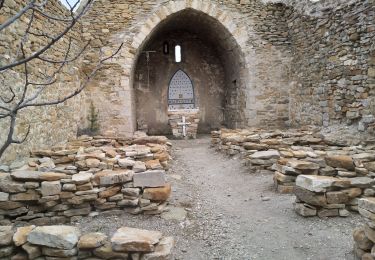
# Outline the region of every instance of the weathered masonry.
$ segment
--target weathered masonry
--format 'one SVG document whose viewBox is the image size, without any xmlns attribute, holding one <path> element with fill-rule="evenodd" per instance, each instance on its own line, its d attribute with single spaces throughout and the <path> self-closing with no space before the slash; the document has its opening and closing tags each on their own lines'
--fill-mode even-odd
<svg viewBox="0 0 375 260">
<path fill-rule="evenodd" d="M 223 126 L 234 128 L 253 126 L 272 128 L 283 128 L 293 126 L 315 125 L 323 127 L 351 125 L 361 131 L 374 131 L 375 45 L 374 0 L 313 1 L 305 0 L 295 1 L 237 0 L 221 1 L 217 0 L 135 1 L 103 0 L 95 2 L 78 29 L 83 40 L 91 40 L 94 51 L 100 48 L 106 52 L 124 43 L 121 53 L 101 72 L 81 96 L 70 103 L 68 107 L 74 107 L 83 111 L 78 115 L 68 111 L 48 124 L 50 129 L 61 127 L 62 121 L 69 126 L 67 133 L 59 133 L 59 138 L 46 134 L 49 130 L 39 126 L 32 128 L 31 139 L 35 145 L 51 145 L 57 140 L 75 135 L 77 130 L 87 124 L 87 112 L 92 102 L 98 111 L 101 132 L 122 135 L 131 134 L 137 130 L 143 130 L 151 134 L 172 134 L 169 122 L 169 111 L 178 109 L 197 109 L 198 132 L 205 133 Z M 96 58 L 91 54 L 79 65 L 82 70 Z M 190 81 L 184 81 L 182 77 L 172 81 L 180 70 Z M 10 151 L 9 160 L 16 155 Z M 19 8 L 23 1 L 17 1 Z"/>
</svg>

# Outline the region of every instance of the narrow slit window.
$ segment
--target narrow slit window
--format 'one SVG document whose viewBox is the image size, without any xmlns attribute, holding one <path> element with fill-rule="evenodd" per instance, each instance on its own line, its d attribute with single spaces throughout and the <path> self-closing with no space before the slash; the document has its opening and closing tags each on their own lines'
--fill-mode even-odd
<svg viewBox="0 0 375 260">
<path fill-rule="evenodd" d="M 181 47 L 180 45 L 176 45 L 175 48 L 175 61 L 176 63 L 180 63 L 181 61 Z"/>
</svg>

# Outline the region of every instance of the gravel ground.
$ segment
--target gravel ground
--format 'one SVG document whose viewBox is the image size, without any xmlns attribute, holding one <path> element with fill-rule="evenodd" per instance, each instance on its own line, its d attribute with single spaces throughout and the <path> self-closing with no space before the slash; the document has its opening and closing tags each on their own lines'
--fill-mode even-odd
<svg viewBox="0 0 375 260">
<path fill-rule="evenodd" d="M 191 260 L 206 259 L 262 259 L 315 260 L 354 259 L 352 252 L 352 239 L 351 234 L 354 228 L 362 224 L 361 219 L 356 213 L 347 218 L 320 219 L 316 218 L 303 218 L 295 214 L 292 208 L 293 196 L 277 194 L 272 187 L 272 174 L 254 174 L 241 165 L 239 160 L 228 158 L 210 148 L 210 137 L 202 137 L 196 140 L 182 141 L 173 141 L 173 161 L 167 177 L 172 184 L 173 192 L 169 205 L 184 208 L 187 212 L 187 217 L 184 221 L 166 220 L 158 216 L 146 216 L 142 215 L 134 216 L 126 214 L 91 217 L 84 218 L 77 225 L 86 232 L 93 231 L 99 231 L 112 235 L 116 229 L 122 226 L 159 230 L 176 238 L 176 246 L 174 250 L 174 259 L 187 259 Z"/>
</svg>

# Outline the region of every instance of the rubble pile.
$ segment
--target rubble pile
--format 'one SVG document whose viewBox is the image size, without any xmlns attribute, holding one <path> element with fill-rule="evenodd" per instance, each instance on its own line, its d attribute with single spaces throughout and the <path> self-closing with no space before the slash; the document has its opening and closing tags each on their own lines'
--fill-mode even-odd
<svg viewBox="0 0 375 260">
<path fill-rule="evenodd" d="M 133 214 L 159 214 L 163 211 L 171 192 L 171 186 L 166 181 L 165 171 L 168 167 L 170 145 L 165 137 L 155 137 L 141 136 L 137 138 L 130 138 L 90 137 L 85 136 L 76 140 L 70 141 L 66 145 L 46 150 L 33 151 L 27 165 L 9 172 L 0 172 L 0 225 L 8 225 L 13 222 L 28 222 L 35 225 L 51 225 L 68 223 L 89 214 L 96 215 L 102 211 L 113 210 L 124 210 Z"/>
<path fill-rule="evenodd" d="M 354 245 L 354 252 L 358 259 L 368 260 L 374 259 L 375 247 L 375 198 L 373 197 L 371 198 L 364 198 L 359 200 L 358 205 L 359 213 L 366 219 L 366 223 L 364 226 L 356 228 L 353 233 Z"/>
<path fill-rule="evenodd" d="M 135 228 L 123 227 L 117 230 L 114 235 L 110 238 L 105 234 L 96 232 L 82 235 L 78 228 L 71 226 L 57 225 L 59 226 L 46 226 L 40 227 L 32 226 L 28 226 L 16 228 L 12 226 L 0 226 L 0 258 L 3 259 L 102 259 L 121 259 L 160 260 L 169 259 L 174 243 L 174 237 L 163 237 L 162 232 L 136 229 Z"/>
</svg>

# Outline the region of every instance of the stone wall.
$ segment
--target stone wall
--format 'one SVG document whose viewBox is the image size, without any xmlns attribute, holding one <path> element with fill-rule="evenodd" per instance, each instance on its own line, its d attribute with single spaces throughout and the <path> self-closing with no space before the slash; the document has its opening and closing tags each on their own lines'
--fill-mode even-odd
<svg viewBox="0 0 375 260">
<path fill-rule="evenodd" d="M 202 30 L 206 40 L 214 41 L 219 48 L 219 56 L 225 65 L 228 112 L 225 120 L 230 127 L 250 125 L 262 125 L 272 127 L 285 127 L 288 120 L 289 66 L 290 57 L 286 18 L 284 14 L 285 7 L 277 4 L 265 5 L 257 1 L 164 1 L 136 1 L 125 3 L 118 1 L 96 1 L 84 23 L 84 39 L 93 39 L 98 46 L 115 46 L 122 42 L 126 43 L 119 57 L 113 60 L 113 65 L 109 67 L 101 75 L 96 85 L 88 91 L 99 110 L 100 120 L 103 132 L 109 130 L 124 133 L 130 133 L 136 129 L 136 116 L 134 100 L 134 74 L 136 62 L 142 54 L 153 32 L 162 27 L 165 20 L 172 15 L 188 9 L 205 17 L 195 30 Z M 181 21 L 186 25 L 190 21 Z M 160 99 L 164 97 L 154 97 Z"/>
<path fill-rule="evenodd" d="M 375 9 L 373 1 L 362 0 L 360 1 L 321 1 L 315 4 L 306 4 L 305 12 L 291 8 L 287 13 L 288 19 L 289 34 L 291 42 L 292 56 L 293 85 L 290 98 L 290 119 L 293 125 L 304 125 L 313 124 L 323 126 L 328 126 L 338 124 L 354 124 L 361 132 L 369 127 L 373 131 L 374 115 L 374 46 L 375 32 L 374 21 Z"/>
<path fill-rule="evenodd" d="M 156 259 L 163 260 L 170 259 L 170 255 L 174 246 L 174 237 L 164 237 L 162 232 L 137 229 L 128 227 L 123 227 L 119 229 L 110 237 L 105 234 L 97 232 L 83 234 L 77 227 L 69 226 L 49 226 L 37 227 L 33 225 L 24 227 L 0 226 L 0 259 L 7 259 L 91 259 L 134 259 L 147 260 Z"/>
<path fill-rule="evenodd" d="M 0 171 L 0 225 L 6 225 L 12 222 L 20 224 L 26 222 L 37 225 L 65 224 L 96 211 L 96 215 L 108 210 L 121 210 L 134 214 L 159 214 L 165 209 L 166 201 L 171 193 L 171 186 L 167 183 L 164 170 L 168 168 L 169 150 L 166 137 L 151 137 L 141 136 L 135 139 L 99 137 L 100 138 L 85 137 L 72 141 L 63 146 L 58 146 L 48 150 L 35 150 L 26 165 L 9 173 Z"/>
<path fill-rule="evenodd" d="M 77 130 L 77 125 L 80 118 L 79 112 L 82 97 L 81 95 L 60 105 L 48 107 L 26 109 L 20 112 L 16 130 L 21 137 L 26 134 L 28 125 L 30 125 L 30 134 L 26 142 L 22 145 L 13 145 L 1 160 L 9 162 L 28 154 L 31 149 L 49 146 L 64 142 L 68 139 L 76 136 Z M 80 84 L 81 73 L 79 69 L 81 60 L 79 60 L 64 67 L 58 77 L 56 83 L 48 87 L 44 94 L 36 101 L 47 100 L 53 100 L 57 98 L 73 92 Z M 17 47 L 26 28 L 26 24 L 31 13 L 27 13 L 16 22 L 5 30 L 0 33 L 0 64 L 4 65 L 9 63 L 14 60 L 17 54 Z M 0 74 L 0 93 L 6 97 L 12 96 L 8 88 L 10 85 L 18 96 L 14 102 L 19 102 L 21 90 L 25 81 L 22 75 L 23 67 L 20 66 L 13 69 L 5 71 Z M 44 73 L 50 75 L 58 68 L 59 64 L 53 65 L 37 60 L 30 63 L 28 69 L 31 75 L 30 81 L 36 82 L 47 79 L 40 74 Z M 47 19 L 39 15 L 35 19 L 32 28 L 33 32 L 38 32 L 42 31 L 55 34 L 61 31 L 65 26 L 61 23 L 48 21 Z M 4 7 L 0 11 L 0 23 L 4 22 L 24 6 L 25 1 L 21 0 L 7 0 Z M 54 45 L 52 49 L 44 54 L 44 57 L 54 60 L 59 60 L 64 56 L 68 43 L 68 37 L 65 37 Z M 25 45 L 25 52 L 28 54 L 37 50 L 45 43 L 46 38 L 30 35 L 28 40 Z M 49 1 L 46 10 L 50 14 L 61 16 L 68 16 L 66 8 L 61 5 L 59 1 Z M 78 26 L 68 35 L 78 40 L 72 42 L 72 56 L 80 50 L 80 37 L 77 31 Z M 2 144 L 9 130 L 8 127 L 9 122 L 4 120 L 0 120 L 0 144 Z M 30 87 L 26 97 L 32 96 L 35 87 Z"/>
</svg>

